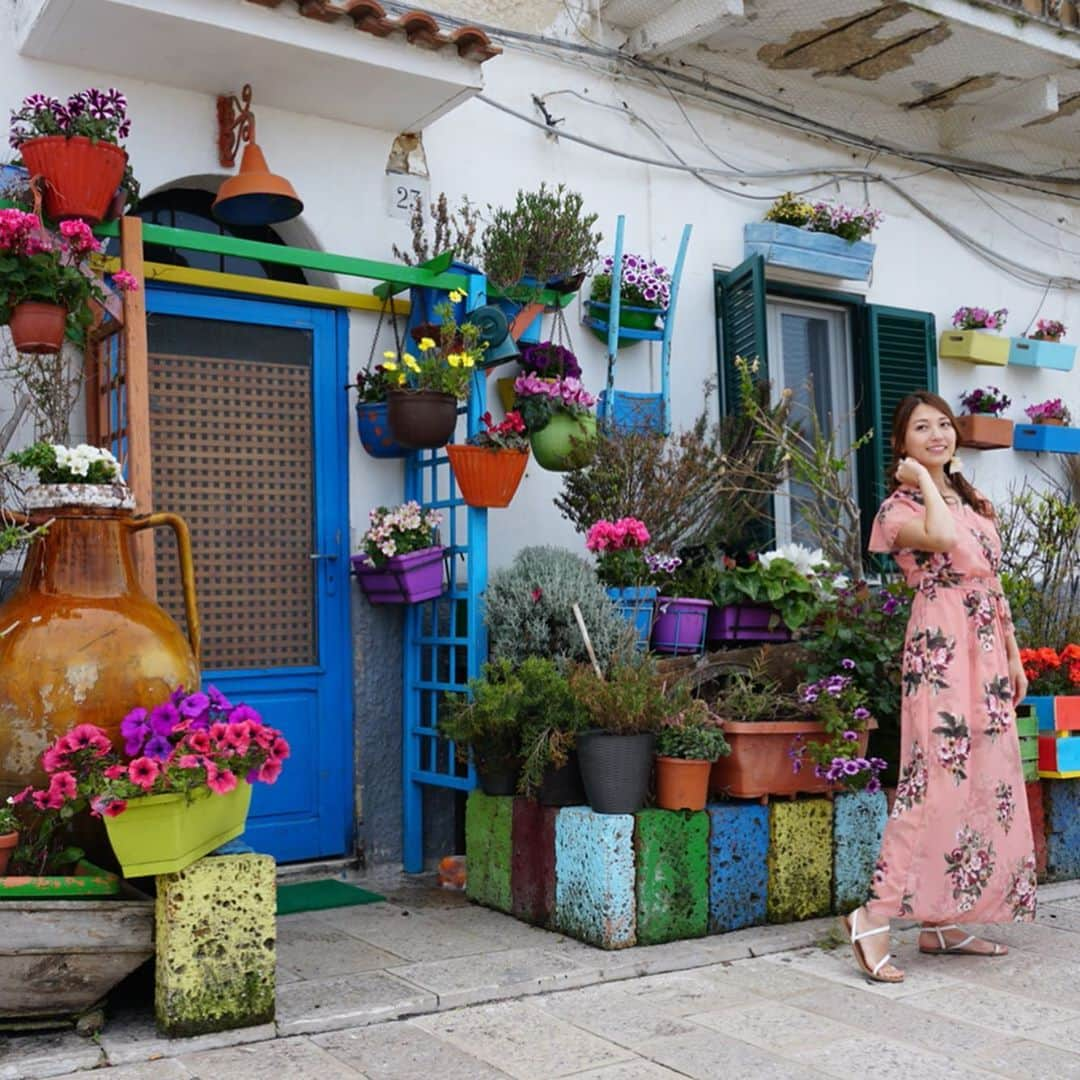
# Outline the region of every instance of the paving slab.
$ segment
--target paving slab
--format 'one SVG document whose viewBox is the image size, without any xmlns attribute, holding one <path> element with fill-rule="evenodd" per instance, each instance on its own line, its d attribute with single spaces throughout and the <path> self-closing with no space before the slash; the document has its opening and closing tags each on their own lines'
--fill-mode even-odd
<svg viewBox="0 0 1080 1080">
<path fill-rule="evenodd" d="M 151 1011 L 133 1014 L 127 1013 L 110 1019 L 99 1038 L 99 1043 L 109 1064 L 114 1065 L 143 1062 L 153 1058 L 172 1058 L 183 1054 L 253 1042 L 259 1042 L 274 1038 L 278 1031 L 273 1023 L 258 1026 L 184 1038 L 169 1038 L 158 1033 Z"/>
<path fill-rule="evenodd" d="M 0 1036 L 0 1080 L 30 1080 L 61 1075 L 83 1069 L 91 1069 L 102 1062 L 103 1054 L 98 1047 L 72 1032 L 4 1038 Z"/>
<path fill-rule="evenodd" d="M 1020 1035 L 1048 1025 L 1071 1023 L 1076 1024 L 1080 1019 L 1080 1011 L 1039 1001 L 994 987 L 972 984 L 965 984 L 933 990 L 909 996 L 905 999 L 911 1006 L 941 1015 L 954 1017 L 989 1028 L 994 1031 Z"/>
<path fill-rule="evenodd" d="M 746 1078 L 756 1080 L 820 1080 L 821 1074 L 810 1067 L 797 1064 L 792 1061 L 716 1032 L 702 1028 L 692 1035 L 669 1037 L 654 1040 L 642 1046 L 639 1052 L 650 1060 L 675 1070 L 678 1074 L 700 1080 L 716 1080 L 720 1077 Z"/>
<path fill-rule="evenodd" d="M 278 991 L 277 1030 L 279 1035 L 291 1035 L 326 1031 L 363 1025 L 434 1010 L 437 1005 L 436 995 L 385 972 L 373 972 L 363 974 L 289 984 Z"/>
<path fill-rule="evenodd" d="M 232 1080 L 264 1080 L 268 1075 L 290 1080 L 358 1080 L 362 1074 L 305 1038 L 285 1038 L 266 1043 L 233 1047 L 183 1056 L 178 1060 L 194 1077 L 210 1079 L 216 1077 Z"/>
<path fill-rule="evenodd" d="M 85 1071 L 64 1074 L 59 1080 L 133 1080 L 191 1080 L 193 1074 L 175 1058 L 148 1061 L 108 1068 L 107 1072 L 96 1071 L 95 1076 L 89 1077 Z"/>
<path fill-rule="evenodd" d="M 1016 1080 L 1046 1080 L 1049 1076 L 1057 1080 L 1080 1080 L 1080 1058 L 1067 1051 L 1025 1040 L 1017 1040 L 993 1049 L 972 1059 L 971 1064 L 997 1072 Z"/>
<path fill-rule="evenodd" d="M 669 1080 L 683 1075 L 652 1062 L 641 1060 L 637 1060 L 589 1070 L 585 1072 L 573 1074 L 574 1080 Z"/>
<path fill-rule="evenodd" d="M 793 1055 L 827 1075 L 849 1080 L 863 1068 L 877 1080 L 966 1080 L 987 1079 L 998 1074 L 956 1062 L 942 1055 L 904 1043 L 869 1035 L 812 1047 Z"/>
<path fill-rule="evenodd" d="M 402 963 L 404 958 L 305 914 L 279 920 L 277 943 L 277 976 L 279 984 L 390 968 Z"/>
<path fill-rule="evenodd" d="M 694 1023 L 766 1050 L 785 1052 L 798 1049 L 810 1043 L 816 1044 L 856 1036 L 860 1031 L 850 1026 L 801 1009 L 787 1002 L 764 1001 L 717 1009 L 692 1015 L 688 1019 Z"/>
</svg>

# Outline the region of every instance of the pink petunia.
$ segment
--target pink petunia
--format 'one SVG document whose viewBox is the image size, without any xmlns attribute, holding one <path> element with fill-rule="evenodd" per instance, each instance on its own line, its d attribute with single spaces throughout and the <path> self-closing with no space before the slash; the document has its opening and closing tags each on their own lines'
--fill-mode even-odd
<svg viewBox="0 0 1080 1080">
<path fill-rule="evenodd" d="M 59 750 L 55 745 L 49 747 L 43 752 L 41 761 L 43 769 L 48 773 L 52 773 L 62 768 L 66 767 L 68 754 Z"/>
<path fill-rule="evenodd" d="M 77 784 L 74 775 L 69 772 L 62 771 L 54 773 L 50 779 L 49 792 L 50 797 L 58 796 L 64 801 L 75 798 L 77 794 Z"/>
<path fill-rule="evenodd" d="M 237 785 L 237 779 L 235 775 L 232 771 L 227 769 L 223 770 L 215 770 L 213 777 L 208 775 L 207 782 L 208 787 L 215 793 L 221 795 L 226 794 L 234 789 Z"/>
<path fill-rule="evenodd" d="M 128 776 L 131 781 L 145 791 L 149 791 L 153 786 L 160 772 L 159 762 L 151 758 L 144 756 L 131 761 L 128 770 Z"/>
<path fill-rule="evenodd" d="M 261 767 L 258 772 L 258 780 L 264 783 L 271 784 L 275 783 L 282 770 L 282 765 L 280 760 L 273 758 L 269 758 Z"/>
<path fill-rule="evenodd" d="M 119 779 L 127 774 L 128 771 L 125 765 L 117 763 L 108 767 L 104 771 L 104 775 L 106 779 L 113 780 Z"/>
<path fill-rule="evenodd" d="M 292 752 L 289 744 L 284 737 L 278 736 L 275 740 L 271 752 L 271 756 L 277 761 L 282 761 L 288 758 Z"/>
</svg>

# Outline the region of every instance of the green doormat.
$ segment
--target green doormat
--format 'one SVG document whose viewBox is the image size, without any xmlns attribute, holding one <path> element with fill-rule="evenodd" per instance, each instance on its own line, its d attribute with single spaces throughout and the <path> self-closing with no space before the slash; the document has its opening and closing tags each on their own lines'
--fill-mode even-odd
<svg viewBox="0 0 1080 1080">
<path fill-rule="evenodd" d="M 337 880 L 330 879 L 319 881 L 282 885 L 277 888 L 277 915 L 283 915 L 306 911 L 342 907 L 380 902 L 384 900 L 383 896 Z"/>
</svg>

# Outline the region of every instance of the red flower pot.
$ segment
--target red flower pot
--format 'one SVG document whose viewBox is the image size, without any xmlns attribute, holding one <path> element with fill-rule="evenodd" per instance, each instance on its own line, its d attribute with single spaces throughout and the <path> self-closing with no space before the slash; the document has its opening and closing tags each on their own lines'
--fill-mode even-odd
<svg viewBox="0 0 1080 1080">
<path fill-rule="evenodd" d="M 34 354 L 55 353 L 61 349 L 64 341 L 68 311 L 63 305 L 30 301 L 25 301 L 13 307 L 9 327 L 14 345 L 18 352 Z"/>
<path fill-rule="evenodd" d="M 529 450 L 493 449 L 487 447 L 449 444 L 446 448 L 455 479 L 464 500 L 470 506 L 482 508 L 501 508 L 509 505 L 522 479 L 529 457 Z"/>
<path fill-rule="evenodd" d="M 53 219 L 82 218 L 92 225 L 97 224 L 103 219 L 122 180 L 127 160 L 127 152 L 112 143 L 92 141 L 84 136 L 67 137 L 54 134 L 25 141 L 20 149 L 23 161 L 30 175 L 44 177 L 44 205 L 47 216 Z"/>
</svg>

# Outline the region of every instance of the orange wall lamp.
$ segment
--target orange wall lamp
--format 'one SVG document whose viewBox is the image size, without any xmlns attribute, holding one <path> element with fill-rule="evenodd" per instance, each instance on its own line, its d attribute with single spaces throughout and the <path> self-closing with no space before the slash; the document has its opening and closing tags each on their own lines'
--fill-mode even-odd
<svg viewBox="0 0 1080 1080">
<path fill-rule="evenodd" d="M 222 183 L 212 207 L 213 215 L 223 224 L 233 226 L 252 226 L 276 224 L 296 217 L 303 211 L 303 204 L 289 181 L 283 177 L 270 172 L 262 152 L 255 140 L 255 118 L 251 110 L 252 89 L 250 84 L 245 84 L 239 100 L 235 95 L 222 95 L 217 98 L 219 161 L 224 168 L 234 168 L 238 149 L 244 144 L 239 172 Z"/>
</svg>

